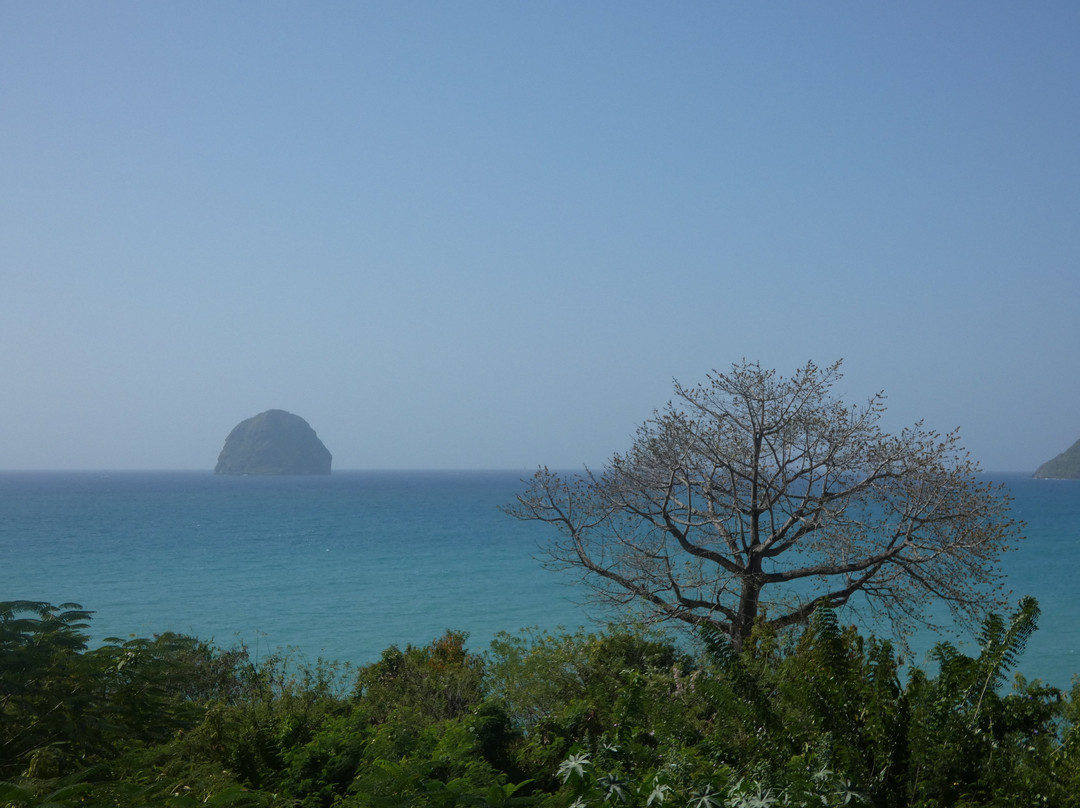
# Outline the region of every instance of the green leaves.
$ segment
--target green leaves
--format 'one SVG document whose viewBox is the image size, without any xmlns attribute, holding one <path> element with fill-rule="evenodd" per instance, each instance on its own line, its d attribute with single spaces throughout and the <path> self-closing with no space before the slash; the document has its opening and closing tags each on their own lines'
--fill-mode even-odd
<svg viewBox="0 0 1080 808">
<path fill-rule="evenodd" d="M 1053 741 L 1065 730 L 1059 721 L 1063 713 L 1062 694 L 1055 688 L 1017 678 L 1012 692 L 1002 692 L 1007 671 L 1016 665 L 1026 643 L 1036 627 L 1039 610 L 1034 598 L 1024 598 L 1008 621 L 995 614 L 987 618 L 980 633 L 981 651 L 977 658 L 968 657 L 946 642 L 937 645 L 931 655 L 939 665 L 939 675 L 933 680 L 916 671 L 909 686 L 912 713 L 910 725 L 912 761 L 917 783 L 912 789 L 913 797 L 955 800 L 964 794 L 995 794 L 1008 804 L 1033 804 L 1052 793 L 1065 794 L 1059 758 L 1052 756 Z"/>
<path fill-rule="evenodd" d="M 101 746 L 104 742 L 98 720 L 87 712 L 93 701 L 94 671 L 82 655 L 88 639 L 85 631 L 90 613 L 72 602 L 58 607 L 35 601 L 0 601 L 0 714 L 4 719 L 0 726 L 0 777 L 20 774 L 36 757 L 36 767 L 48 775 L 59 774 L 67 758 Z"/>
<path fill-rule="evenodd" d="M 560 780 L 565 783 L 573 777 L 581 780 L 585 779 L 587 769 L 591 763 L 589 757 L 585 754 L 572 754 L 560 764 L 557 774 Z"/>
<path fill-rule="evenodd" d="M 892 645 L 841 626 L 832 608 L 820 608 L 801 635 L 759 628 L 737 654 L 729 638 L 703 627 L 701 658 L 695 661 L 661 636 L 636 627 L 611 628 L 599 634 L 529 633 L 498 638 L 486 658 L 466 651 L 462 633 L 449 632 L 426 646 L 388 649 L 379 661 L 355 672 L 321 661 L 310 667 L 273 657 L 256 670 L 241 651 L 225 652 L 178 634 L 112 643 L 92 651 L 85 648 L 86 611 L 18 601 L 0 604 L 0 675 L 13 686 L 1 692 L 0 805 L 16 807 L 107 805 L 122 808 L 221 806 L 292 808 L 459 808 L 558 808 L 591 806 L 741 808 L 799 805 L 931 808 L 942 805 L 1068 805 L 1080 788 L 1080 684 L 1070 700 L 1054 688 L 1016 676 L 1011 693 L 1002 691 L 1037 623 L 1038 605 L 1026 598 L 1008 619 L 992 615 L 980 631 L 981 652 L 973 659 L 944 643 L 935 648 L 936 674 L 913 670 L 904 686 Z"/>
<path fill-rule="evenodd" d="M 483 661 L 478 655 L 468 653 L 463 646 L 467 635 L 459 632 L 448 631 L 429 646 L 420 648 L 409 647 L 403 652 L 394 647 L 385 650 L 380 661 L 361 670 L 354 689 L 354 699 L 362 700 L 376 722 L 385 720 L 393 710 L 405 707 L 416 707 L 425 717 L 435 720 L 454 718 L 463 714 L 482 700 Z"/>
<path fill-rule="evenodd" d="M 973 716 L 977 717 L 987 690 L 996 689 L 1005 683 L 1005 674 L 1015 666 L 1026 646 L 1028 640 L 1036 629 L 1040 610 L 1035 597 L 1027 596 L 1021 600 L 1018 610 L 1013 615 L 1007 628 L 999 615 L 993 614 L 988 617 L 979 636 L 982 648 L 973 685 L 979 688 Z"/>
</svg>

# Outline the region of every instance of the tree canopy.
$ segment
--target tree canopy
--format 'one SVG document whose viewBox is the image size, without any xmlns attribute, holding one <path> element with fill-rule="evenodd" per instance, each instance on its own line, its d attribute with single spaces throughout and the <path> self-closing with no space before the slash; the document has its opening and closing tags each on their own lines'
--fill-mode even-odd
<svg viewBox="0 0 1080 808">
<path fill-rule="evenodd" d="M 619 603 L 637 602 L 657 617 L 713 626 L 731 637 L 738 648 L 758 621 L 779 628 L 805 622 L 819 605 L 868 609 L 900 631 L 932 622 L 927 606 L 943 602 L 959 622 L 970 625 L 1001 603 L 996 559 L 1020 533 L 1002 488 L 978 478 L 979 469 L 960 446 L 958 432 L 942 435 L 917 424 L 891 435 L 881 427 L 885 395 L 878 393 L 859 406 L 846 404 L 831 392 L 841 376 L 840 362 L 823 369 L 810 362 L 788 378 L 744 360 L 726 373 L 712 372 L 705 383 L 690 388 L 675 382 L 675 398 L 640 427 L 629 451 L 614 455 L 602 470 L 564 476 L 542 467 L 508 512 L 519 518 L 547 523 L 559 530 L 547 547 L 552 563 L 579 569 L 598 597 Z"/>
</svg>

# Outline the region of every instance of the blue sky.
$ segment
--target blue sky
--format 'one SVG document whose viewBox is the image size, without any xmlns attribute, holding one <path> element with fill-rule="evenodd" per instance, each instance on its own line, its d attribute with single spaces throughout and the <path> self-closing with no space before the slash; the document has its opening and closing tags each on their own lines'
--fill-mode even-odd
<svg viewBox="0 0 1080 808">
<path fill-rule="evenodd" d="M 954 428 L 985 469 L 1030 471 L 1080 438 L 1080 49 L 1080 5 L 1073 3 L 538 3 L 0 2 L 0 469 L 211 469 L 228 431 L 242 419 L 276 406 L 306 417 L 334 455 L 334 468 L 521 468 L 596 465 L 628 446 L 636 426 L 670 398 L 673 378 L 691 384 L 746 357 L 787 374 L 808 361 L 845 360 L 840 395 L 855 401 L 884 389 L 893 430 L 919 420 L 943 432 Z"/>
</svg>

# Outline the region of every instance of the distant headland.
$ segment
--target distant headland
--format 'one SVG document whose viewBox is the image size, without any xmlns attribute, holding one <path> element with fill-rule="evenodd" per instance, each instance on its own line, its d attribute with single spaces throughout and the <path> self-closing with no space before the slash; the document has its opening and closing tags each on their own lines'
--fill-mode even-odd
<svg viewBox="0 0 1080 808">
<path fill-rule="evenodd" d="M 1034 478 L 1049 479 L 1080 479 L 1080 439 L 1066 451 L 1041 465 L 1034 474 Z"/>
<path fill-rule="evenodd" d="M 242 421 L 228 434 L 213 473 L 223 475 L 327 475 L 331 473 L 332 456 L 310 425 L 301 417 L 279 409 L 271 409 Z"/>
</svg>

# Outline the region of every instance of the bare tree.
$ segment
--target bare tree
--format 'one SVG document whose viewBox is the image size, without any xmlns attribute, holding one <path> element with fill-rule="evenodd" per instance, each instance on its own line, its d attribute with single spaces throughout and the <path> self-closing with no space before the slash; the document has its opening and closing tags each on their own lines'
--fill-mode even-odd
<svg viewBox="0 0 1080 808">
<path fill-rule="evenodd" d="M 542 468 L 508 512 L 519 518 L 549 523 L 560 531 L 547 548 L 553 563 L 578 568 L 600 598 L 619 603 L 642 602 L 655 617 L 715 625 L 740 646 L 758 620 L 780 628 L 805 621 L 820 603 L 866 609 L 889 620 L 898 633 L 931 622 L 926 606 L 942 601 L 962 625 L 980 618 L 987 607 L 1000 605 L 998 557 L 1021 530 L 1009 516 L 1009 500 L 1000 487 L 977 479 L 978 467 L 959 446 L 957 432 L 942 436 L 917 424 L 895 436 L 882 431 L 883 394 L 872 396 L 865 405 L 850 407 L 832 396 L 832 387 L 841 378 L 839 362 L 824 370 L 810 362 L 788 379 L 746 361 L 692 389 L 675 383 L 675 400 L 640 427 L 630 451 L 614 455 L 602 472 L 563 476 Z"/>
</svg>

